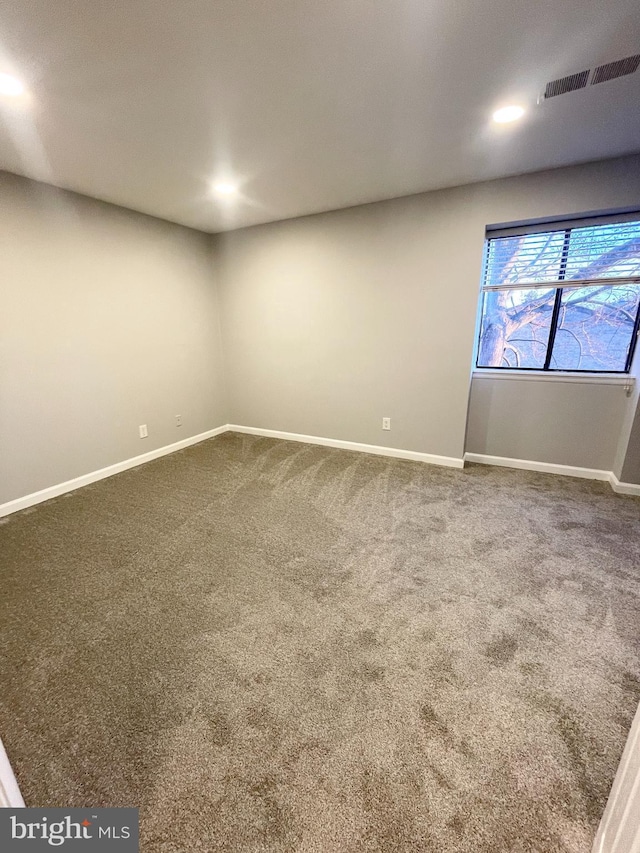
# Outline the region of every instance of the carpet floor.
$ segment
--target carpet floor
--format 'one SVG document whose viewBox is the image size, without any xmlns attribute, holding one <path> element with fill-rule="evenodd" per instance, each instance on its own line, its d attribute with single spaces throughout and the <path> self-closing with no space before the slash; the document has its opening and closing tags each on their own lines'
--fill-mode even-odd
<svg viewBox="0 0 640 853">
<path fill-rule="evenodd" d="M 606 484 L 475 465 L 461 471 L 313 446 L 229 433 L 6 518 L 0 528 L 0 731 L 28 806 L 140 806 L 142 851 L 222 851 L 226 853 L 368 851 L 587 853 L 590 848 L 640 696 L 640 499 L 616 496 Z"/>
</svg>

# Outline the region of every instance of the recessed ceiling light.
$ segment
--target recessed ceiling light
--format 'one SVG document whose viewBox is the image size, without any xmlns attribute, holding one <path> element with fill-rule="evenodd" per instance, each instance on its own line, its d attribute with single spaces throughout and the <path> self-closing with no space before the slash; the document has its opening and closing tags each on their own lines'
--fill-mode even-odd
<svg viewBox="0 0 640 853">
<path fill-rule="evenodd" d="M 19 97 L 25 93 L 25 88 L 23 83 L 17 78 L 5 73 L 0 73 L 0 95 L 7 97 Z"/>
<path fill-rule="evenodd" d="M 493 120 L 498 123 L 508 123 L 517 120 L 523 116 L 525 111 L 523 107 L 518 105 L 510 105 L 497 110 L 493 114 Z"/>
<path fill-rule="evenodd" d="M 237 185 L 229 181 L 219 181 L 214 183 L 212 187 L 213 191 L 216 195 L 228 197 L 236 194 L 238 189 Z"/>
</svg>

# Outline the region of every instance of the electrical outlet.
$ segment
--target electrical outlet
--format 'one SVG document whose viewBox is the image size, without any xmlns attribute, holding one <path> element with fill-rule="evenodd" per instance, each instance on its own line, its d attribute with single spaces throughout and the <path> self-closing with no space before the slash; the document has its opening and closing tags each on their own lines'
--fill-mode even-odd
<svg viewBox="0 0 640 853">
<path fill-rule="evenodd" d="M 391 428 L 391 419 L 385 416 L 382 420 L 382 429 L 385 430 L 390 430 Z"/>
<path fill-rule="evenodd" d="M 182 426 L 182 416 L 180 415 L 176 415 L 175 418 L 176 422 L 176 426 L 178 427 Z"/>
<path fill-rule="evenodd" d="M 139 426 L 139 437 L 141 438 L 145 438 L 148 436 L 148 432 L 147 425 L 145 424 Z"/>
</svg>

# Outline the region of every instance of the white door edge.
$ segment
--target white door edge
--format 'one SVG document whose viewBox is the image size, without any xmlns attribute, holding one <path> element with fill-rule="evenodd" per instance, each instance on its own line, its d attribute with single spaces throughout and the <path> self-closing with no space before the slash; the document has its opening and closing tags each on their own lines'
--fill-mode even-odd
<svg viewBox="0 0 640 853">
<path fill-rule="evenodd" d="M 21 808 L 26 807 L 4 747 L 0 738 L 0 807 L 5 808 Z"/>
</svg>

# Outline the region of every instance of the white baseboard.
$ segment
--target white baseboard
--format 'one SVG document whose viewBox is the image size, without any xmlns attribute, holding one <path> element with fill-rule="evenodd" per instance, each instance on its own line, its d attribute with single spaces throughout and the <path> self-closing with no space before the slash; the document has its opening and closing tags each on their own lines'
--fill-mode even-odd
<svg viewBox="0 0 640 853">
<path fill-rule="evenodd" d="M 0 808 L 23 808 L 25 804 L 3 745 L 0 738 Z"/>
<path fill-rule="evenodd" d="M 180 441 L 50 487 L 0 505 L 0 517 L 16 512 L 153 460 L 229 431 L 331 447 L 461 469 L 465 462 L 471 462 L 605 481 L 609 482 L 615 492 L 628 495 L 640 495 L 640 485 L 622 482 L 610 471 L 471 453 L 465 453 L 464 459 L 437 455 L 395 448 L 371 445 L 336 439 L 326 438 L 232 424 L 227 424 Z"/>
<path fill-rule="evenodd" d="M 616 493 L 630 495 L 640 495 L 640 485 L 636 484 L 621 482 L 612 471 L 564 465 L 555 463 L 550 463 L 472 453 L 465 453 L 465 462 L 506 467 L 580 478 L 590 479 L 608 482 Z"/>
<path fill-rule="evenodd" d="M 527 470 L 595 480 L 610 481 L 611 471 L 595 469 L 529 460 L 472 453 L 465 453 L 464 460 L 468 462 Z"/>
<path fill-rule="evenodd" d="M 177 451 L 215 436 L 227 431 L 227 424 L 166 446 L 150 451 L 146 453 L 50 487 L 0 505 L 0 517 L 16 512 L 105 478 Z"/>
<path fill-rule="evenodd" d="M 640 495 L 640 484 L 621 482 L 613 472 L 610 472 L 609 482 L 614 491 L 621 494 L 632 495 Z"/>
<path fill-rule="evenodd" d="M 227 428 L 229 431 L 318 445 L 390 457 L 405 459 L 443 466 L 458 468 L 463 468 L 465 462 L 460 458 L 443 456 L 407 450 L 359 443 L 343 440 L 298 434 L 260 428 L 229 424 Z"/>
</svg>

